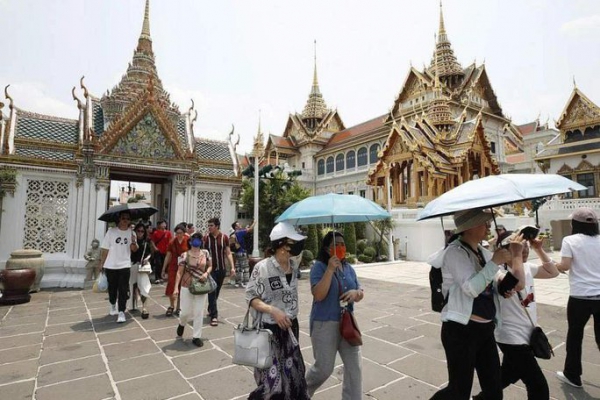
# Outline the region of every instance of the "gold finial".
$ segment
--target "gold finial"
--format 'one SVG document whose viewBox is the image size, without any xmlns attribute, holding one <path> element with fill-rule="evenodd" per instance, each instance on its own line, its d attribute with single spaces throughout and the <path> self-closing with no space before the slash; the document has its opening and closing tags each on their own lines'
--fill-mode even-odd
<svg viewBox="0 0 600 400">
<path fill-rule="evenodd" d="M 150 33 L 149 12 L 150 14 L 150 0 L 146 0 L 145 8 L 143 25 L 142 29 L 141 36 L 142 37 L 146 39 L 151 40 Z"/>
<path fill-rule="evenodd" d="M 193 98 L 191 100 L 191 105 L 188 111 L 188 113 L 192 114 L 191 113 L 191 111 L 194 110 L 195 106 L 195 104 Z"/>
<path fill-rule="evenodd" d="M 314 41 L 314 69 L 313 86 L 318 86 L 317 71 L 317 59 L 316 42 L 316 38 Z"/>
<path fill-rule="evenodd" d="M 5 98 L 9 100 L 9 108 L 11 111 L 14 107 L 14 103 L 13 98 L 9 95 L 8 90 L 8 89 L 10 85 L 11 84 L 5 86 L 5 88 L 4 93 L 5 91 Z"/>
<path fill-rule="evenodd" d="M 440 0 L 440 5 L 439 3 L 440 11 L 439 30 L 440 39 L 441 41 L 441 36 L 446 34 L 445 26 L 444 21 L 443 13 L 442 0 Z"/>
<path fill-rule="evenodd" d="M 85 77 L 86 76 L 82 76 L 80 79 L 80 86 L 84 91 L 84 97 L 87 99 L 89 95 L 88 89 L 87 88 L 84 84 L 83 81 Z"/>
<path fill-rule="evenodd" d="M 73 98 L 77 103 L 77 106 L 80 110 L 84 108 L 84 106 L 81 100 L 77 97 L 75 92 L 76 88 L 76 86 L 73 86 L 72 90 L 72 94 Z"/>
<path fill-rule="evenodd" d="M 575 80 L 575 76 L 574 74 L 572 78 L 573 82 L 573 85 L 574 89 L 577 89 L 576 78 Z"/>
</svg>

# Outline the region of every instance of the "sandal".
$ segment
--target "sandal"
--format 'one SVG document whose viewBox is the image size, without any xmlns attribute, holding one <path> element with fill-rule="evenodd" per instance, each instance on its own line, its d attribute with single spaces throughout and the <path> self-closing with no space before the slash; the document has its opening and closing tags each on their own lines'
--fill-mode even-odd
<svg viewBox="0 0 600 400">
<path fill-rule="evenodd" d="M 167 311 L 166 312 L 166 316 L 169 317 L 173 315 L 174 308 L 172 307 L 168 307 Z"/>
<path fill-rule="evenodd" d="M 218 326 L 218 322 L 217 318 L 213 318 L 210 323 L 210 327 L 211 326 L 215 327 Z"/>
<path fill-rule="evenodd" d="M 148 311 L 144 309 L 141 314 L 142 319 L 148 319 L 149 315 L 149 312 Z"/>
</svg>

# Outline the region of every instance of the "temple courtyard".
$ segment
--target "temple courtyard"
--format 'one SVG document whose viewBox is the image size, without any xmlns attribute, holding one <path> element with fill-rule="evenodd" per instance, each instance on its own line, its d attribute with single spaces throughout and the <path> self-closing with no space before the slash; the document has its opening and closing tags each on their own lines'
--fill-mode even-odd
<svg viewBox="0 0 600 400">
<path fill-rule="evenodd" d="M 127 323 L 115 324 L 116 317 L 108 315 L 107 295 L 86 290 L 47 290 L 34 294 L 29 304 L 0 307 L 0 399 L 51 399 L 204 399 L 209 400 L 244 399 L 255 386 L 251 369 L 232 364 L 233 327 L 240 323 L 246 310 L 243 291 L 227 284 L 222 291 L 219 305 L 221 322 L 216 328 L 205 323 L 202 336 L 206 339 L 204 347 L 198 348 L 191 343 L 191 327 L 186 329 L 183 340 L 175 339 L 176 319 L 164 317 L 168 302 L 162 285 L 154 285 L 149 308 L 150 318 L 142 321 L 139 312 L 127 313 Z M 425 263 L 401 262 L 358 266 L 357 271 L 365 290 L 365 300 L 357 305 L 356 315 L 364 336 L 363 357 L 364 399 L 427 399 L 447 381 L 444 351 L 440 341 L 440 315 L 430 310 L 427 274 L 429 269 Z M 548 379 L 552 399 L 600 399 L 600 354 L 594 342 L 592 324 L 588 324 L 584 341 L 583 389 L 572 388 L 560 383 L 553 374 L 563 366 L 567 325 L 565 308 L 568 296 L 568 278 L 562 275 L 553 280 L 536 282 L 539 319 L 555 349 L 555 358 L 539 361 Z M 311 298 L 306 272 L 301 279 L 300 343 L 306 364 L 314 362 L 307 327 Z M 342 366 L 339 359 L 334 373 L 313 399 L 340 399 Z M 504 391 L 506 400 L 526 399 L 523 385 L 513 385 Z"/>
</svg>

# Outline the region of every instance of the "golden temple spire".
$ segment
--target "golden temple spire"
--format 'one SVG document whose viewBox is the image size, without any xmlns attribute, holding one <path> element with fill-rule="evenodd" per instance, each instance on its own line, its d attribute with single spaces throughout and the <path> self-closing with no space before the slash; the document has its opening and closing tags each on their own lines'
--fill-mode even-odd
<svg viewBox="0 0 600 400">
<path fill-rule="evenodd" d="M 311 121 L 307 124 L 310 129 L 315 128 L 318 123 L 324 116 L 327 112 L 327 107 L 324 101 L 319 87 L 317 75 L 316 48 L 316 39 L 314 42 L 314 66 L 313 81 L 308 100 L 302 113 L 302 119 Z"/>
<path fill-rule="evenodd" d="M 150 0 L 146 0 L 144 18 L 142 30 L 141 35 L 142 38 L 146 39 L 151 40 L 150 33 L 149 13 L 150 7 Z"/>
<path fill-rule="evenodd" d="M 441 0 L 440 1 L 439 28 L 433 57 L 429 69 L 431 73 L 435 69 L 440 79 L 444 81 L 450 86 L 456 85 L 464 75 L 462 67 L 458 62 L 452 48 L 446 31 Z"/>
</svg>

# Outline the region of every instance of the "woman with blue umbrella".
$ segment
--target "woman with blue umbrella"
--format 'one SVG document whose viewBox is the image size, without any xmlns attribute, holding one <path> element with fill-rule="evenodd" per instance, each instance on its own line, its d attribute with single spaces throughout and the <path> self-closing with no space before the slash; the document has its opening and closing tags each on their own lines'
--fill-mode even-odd
<svg viewBox="0 0 600 400">
<path fill-rule="evenodd" d="M 346 250 L 343 234 L 333 231 L 325 235 L 315 265 L 311 268 L 310 277 L 313 299 L 313 303 L 310 316 L 310 334 L 315 362 L 308 371 L 306 378 L 309 396 L 313 396 L 315 391 L 327 380 L 332 373 L 335 365 L 336 354 L 340 353 L 344 366 L 344 373 L 342 389 L 342 399 L 347 400 L 362 399 L 362 371 L 360 346 L 353 346 L 340 335 L 340 318 L 342 309 L 347 308 L 348 312 L 353 312 L 354 304 L 364 299 L 364 292 L 360 286 L 354 268 L 345 260 Z"/>
</svg>

